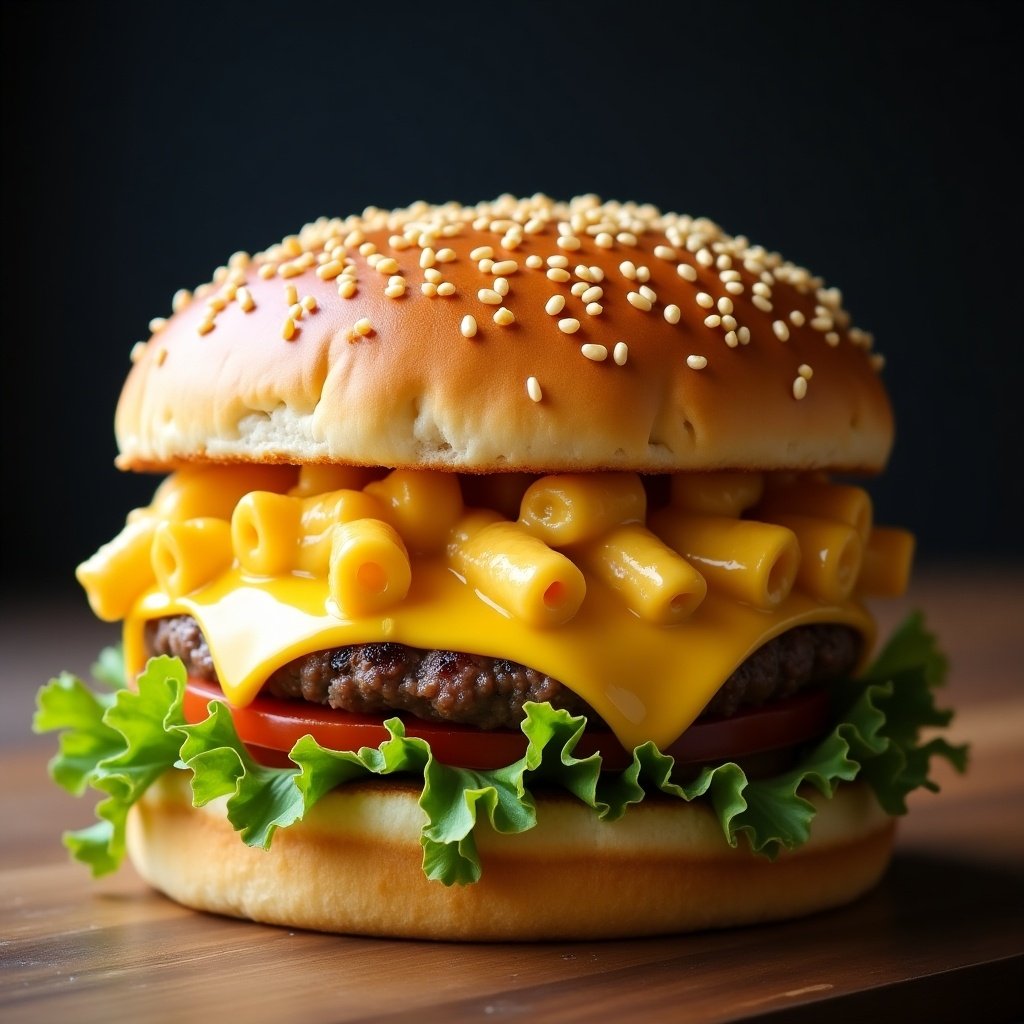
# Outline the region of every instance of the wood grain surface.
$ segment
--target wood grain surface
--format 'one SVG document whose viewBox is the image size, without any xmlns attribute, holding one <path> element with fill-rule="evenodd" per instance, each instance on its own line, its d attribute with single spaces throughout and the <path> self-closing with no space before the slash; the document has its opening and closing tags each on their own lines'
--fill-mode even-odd
<svg viewBox="0 0 1024 1024">
<path fill-rule="evenodd" d="M 952 677 L 943 701 L 959 708 L 953 737 L 972 744 L 971 770 L 963 778 L 939 765 L 940 794 L 914 793 L 911 814 L 901 822 L 895 861 L 880 887 L 852 906 L 789 923 L 649 940 L 515 945 L 426 943 L 318 935 L 188 912 L 149 890 L 128 867 L 99 883 L 67 859 L 59 833 L 89 823 L 91 807 L 58 791 L 45 776 L 54 738 L 28 735 L 35 687 L 64 666 L 84 673 L 98 647 L 113 638 L 109 627 L 92 622 L 83 602 L 7 601 L 3 614 L 0 701 L 0 759 L 4 780 L 0 802 L 0 1021 L 26 1021 L 261 1021 L 659 1020 L 845 1020 L 1016 1021 L 1024 1016 L 1024 572 L 943 569 L 921 574 L 909 597 L 877 607 L 884 625 L 892 625 L 910 607 L 924 607 L 952 658 Z"/>
</svg>

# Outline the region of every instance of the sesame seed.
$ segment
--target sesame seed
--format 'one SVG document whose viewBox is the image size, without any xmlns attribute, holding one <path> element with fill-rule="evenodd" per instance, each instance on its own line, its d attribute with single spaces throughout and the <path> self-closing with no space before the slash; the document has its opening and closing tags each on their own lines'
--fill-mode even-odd
<svg viewBox="0 0 1024 1024">
<path fill-rule="evenodd" d="M 179 312 L 188 306 L 192 300 L 192 293 L 187 289 L 181 289 L 176 292 L 172 298 L 171 305 L 172 311 L 176 313 Z"/>
<path fill-rule="evenodd" d="M 454 283 L 450 282 L 443 282 L 436 286 L 437 294 L 443 297 L 446 297 L 454 294 L 456 290 Z"/>
<path fill-rule="evenodd" d="M 731 281 L 737 281 L 741 280 L 741 276 L 739 272 L 733 269 L 725 269 L 718 275 L 720 280 L 724 283 Z"/>
<path fill-rule="evenodd" d="M 813 329 L 822 332 L 829 332 L 834 327 L 832 317 L 819 315 L 811 319 L 810 324 Z"/>
<path fill-rule="evenodd" d="M 282 264 L 278 269 L 279 274 L 284 278 L 288 278 L 300 275 L 304 269 L 294 262 Z"/>
<path fill-rule="evenodd" d="M 572 295 L 580 298 L 587 289 L 588 289 L 589 285 L 587 281 L 577 281 L 572 286 L 570 290 Z"/>
<path fill-rule="evenodd" d="M 437 261 L 442 263 L 453 262 L 456 258 L 456 254 L 454 250 L 450 248 L 443 248 L 437 251 L 436 256 Z"/>
<path fill-rule="evenodd" d="M 625 365 L 628 359 L 628 346 L 624 341 L 620 341 L 615 344 L 613 351 L 613 359 L 616 364 L 620 366 Z"/>
<path fill-rule="evenodd" d="M 695 257 L 696 261 L 705 267 L 709 267 L 713 265 L 715 259 L 707 248 L 701 248 L 696 252 Z"/>
<path fill-rule="evenodd" d="M 616 235 L 616 240 L 621 244 L 629 246 L 635 246 L 638 244 L 638 240 L 635 234 L 624 230 Z"/>
<path fill-rule="evenodd" d="M 290 315 L 289 317 L 285 319 L 282 329 L 282 336 L 284 340 L 289 341 L 294 338 L 297 329 L 295 321 Z"/>
<path fill-rule="evenodd" d="M 730 281 L 723 284 L 726 291 L 733 295 L 738 295 L 744 293 L 745 287 L 741 281 Z"/>
<path fill-rule="evenodd" d="M 301 300 L 301 306 L 308 312 L 313 312 L 319 307 L 316 298 L 311 295 L 305 295 Z"/>
<path fill-rule="evenodd" d="M 832 347 L 837 347 L 840 341 L 840 337 L 838 333 L 834 331 L 826 332 L 825 338 L 826 342 Z"/>
<path fill-rule="evenodd" d="M 591 302 L 586 305 L 585 310 L 588 315 L 593 316 L 599 316 L 603 311 L 603 306 L 597 302 Z"/>
<path fill-rule="evenodd" d="M 352 279 L 346 277 L 341 280 L 338 285 L 338 294 L 343 298 L 351 298 L 356 294 L 357 288 L 356 282 Z"/>
<path fill-rule="evenodd" d="M 641 282 L 646 282 L 650 280 L 650 271 L 648 267 L 644 265 L 639 265 L 636 269 L 636 279 Z"/>
<path fill-rule="evenodd" d="M 732 300 L 730 298 L 723 296 L 718 299 L 717 304 L 717 308 L 721 314 L 732 314 L 734 308 Z"/>
<path fill-rule="evenodd" d="M 207 334 L 214 329 L 214 322 L 211 316 L 210 318 L 204 319 L 197 327 L 197 333 L 202 336 Z"/>
<path fill-rule="evenodd" d="M 619 264 L 619 269 L 623 276 L 630 280 L 635 280 L 637 276 L 636 272 L 636 268 L 632 261 L 624 261 Z"/>
<path fill-rule="evenodd" d="M 527 393 L 531 400 L 537 403 L 541 401 L 543 396 L 541 387 L 538 380 L 535 376 L 529 376 L 526 382 L 526 387 Z"/>
<path fill-rule="evenodd" d="M 745 345 L 749 344 L 751 337 L 750 331 L 748 327 L 744 326 L 739 328 L 737 334 L 741 345 Z"/>
<path fill-rule="evenodd" d="M 672 261 L 676 259 L 676 250 L 669 246 L 663 245 L 657 245 L 654 250 L 654 255 L 659 258 L 668 261 Z"/>
<path fill-rule="evenodd" d="M 877 372 L 881 372 L 885 365 L 885 357 L 879 353 L 874 353 L 869 356 L 869 361 L 872 368 Z"/>
<path fill-rule="evenodd" d="M 547 271 L 546 275 L 548 279 L 556 282 L 563 283 L 569 280 L 571 276 L 567 270 L 560 268 L 552 268 Z"/>
<path fill-rule="evenodd" d="M 285 286 L 284 292 L 286 305 L 293 306 L 298 302 L 298 294 L 296 286 L 292 284 L 289 284 Z"/>
<path fill-rule="evenodd" d="M 420 254 L 419 263 L 420 267 L 424 269 L 432 267 L 435 265 L 436 257 L 435 251 L 429 247 L 425 247 Z"/>
<path fill-rule="evenodd" d="M 496 290 L 489 288 L 479 289 L 477 294 L 480 301 L 489 304 L 496 305 L 500 305 L 502 297 Z"/>
<path fill-rule="evenodd" d="M 701 370 L 706 367 L 708 361 L 706 357 L 699 355 L 692 354 L 687 357 L 686 362 L 688 367 L 694 370 Z"/>
<path fill-rule="evenodd" d="M 154 317 L 149 322 L 149 329 L 151 333 L 155 334 L 164 328 L 167 323 L 167 319 L 163 317 Z"/>
<path fill-rule="evenodd" d="M 358 250 L 361 256 L 368 257 L 377 253 L 377 249 L 374 243 L 370 241 L 365 241 L 359 245 Z"/>
<path fill-rule="evenodd" d="M 463 317 L 460 326 L 460 333 L 467 338 L 471 338 L 475 336 L 477 332 L 477 323 L 475 319 L 472 315 L 467 315 Z"/>
<path fill-rule="evenodd" d="M 322 280 L 331 280 L 337 277 L 342 271 L 344 266 L 340 260 L 334 259 L 317 267 L 316 276 Z"/>
<path fill-rule="evenodd" d="M 367 336 L 373 332 L 374 328 L 369 318 L 362 318 L 353 325 L 353 331 L 360 336 Z"/>
<path fill-rule="evenodd" d="M 558 327 L 561 332 L 567 334 L 572 334 L 578 331 L 581 326 L 579 320 L 572 318 L 565 318 L 558 321 Z"/>
<path fill-rule="evenodd" d="M 710 309 L 715 305 L 714 300 L 711 295 L 705 292 L 698 292 L 695 297 L 695 300 L 700 307 Z"/>
<path fill-rule="evenodd" d="M 518 263 L 513 260 L 504 260 L 494 263 L 491 269 L 491 273 L 503 276 L 513 274 L 518 271 Z"/>
<path fill-rule="evenodd" d="M 788 325 L 782 320 L 774 320 L 772 324 L 772 329 L 775 335 L 780 341 L 785 342 L 789 340 L 790 335 Z"/>
<path fill-rule="evenodd" d="M 751 299 L 752 303 L 760 310 L 767 313 L 773 311 L 773 306 L 771 302 L 761 294 L 754 294 Z"/>
<path fill-rule="evenodd" d="M 441 272 L 435 268 L 429 268 L 424 271 L 424 279 L 434 284 L 438 284 L 443 280 L 443 276 Z"/>
<path fill-rule="evenodd" d="M 646 285 L 641 285 L 639 288 L 639 293 L 653 303 L 657 300 L 657 296 L 654 290 Z"/>
<path fill-rule="evenodd" d="M 607 359 L 608 353 L 606 346 L 599 344 L 588 343 L 581 346 L 581 352 L 588 360 L 599 362 Z"/>
<path fill-rule="evenodd" d="M 736 329 L 737 325 L 736 319 L 731 314 L 726 314 L 722 316 L 721 321 L 722 327 L 727 331 L 732 331 Z"/>
<path fill-rule="evenodd" d="M 147 347 L 147 343 L 144 341 L 137 341 L 132 347 L 130 351 L 130 362 L 134 364 L 138 362 L 143 356 Z"/>
<path fill-rule="evenodd" d="M 268 263 L 261 266 L 257 272 L 260 278 L 266 280 L 272 278 L 277 272 L 277 266 L 273 264 Z"/>
<path fill-rule="evenodd" d="M 513 323 L 515 319 L 514 315 L 507 307 L 502 307 L 497 310 L 493 316 L 494 322 L 502 326 L 507 326 Z"/>
<path fill-rule="evenodd" d="M 485 257 L 478 262 L 478 269 L 483 273 L 490 273 L 495 261 L 489 257 Z"/>
<path fill-rule="evenodd" d="M 537 269 L 543 266 L 543 260 L 538 254 L 531 254 L 525 259 L 526 266 L 531 269 Z"/>
<path fill-rule="evenodd" d="M 804 314 L 799 310 L 794 310 L 789 313 L 789 318 L 792 324 L 797 327 L 803 326 L 806 321 Z"/>
<path fill-rule="evenodd" d="M 799 376 L 809 380 L 813 377 L 813 369 L 808 364 L 804 363 L 799 366 L 797 371 Z"/>
<path fill-rule="evenodd" d="M 402 235 L 391 235 L 388 240 L 388 243 L 390 247 L 401 251 L 411 247 L 411 242 Z"/>
<path fill-rule="evenodd" d="M 382 274 L 394 275 L 399 269 L 399 265 L 397 261 L 394 257 L 386 256 L 380 259 L 376 262 L 375 269 Z"/>
<path fill-rule="evenodd" d="M 704 325 L 709 328 L 716 328 L 721 326 L 722 320 L 721 316 L 717 314 L 712 314 L 704 318 Z"/>
<path fill-rule="evenodd" d="M 306 311 L 302 305 L 298 302 L 295 302 L 289 307 L 288 316 L 294 320 L 298 320 L 302 318 Z"/>
<path fill-rule="evenodd" d="M 548 314 L 554 316 L 561 312 L 565 305 L 565 296 L 555 294 L 551 296 L 545 305 L 545 309 Z"/>
<path fill-rule="evenodd" d="M 580 297 L 586 303 L 590 303 L 595 302 L 603 297 L 603 288 L 595 285 L 587 288 L 583 291 Z"/>
<path fill-rule="evenodd" d="M 425 281 L 420 285 L 421 293 L 428 297 L 434 297 L 437 293 L 437 285 L 432 282 Z"/>
<path fill-rule="evenodd" d="M 479 246 L 470 251 L 470 258 L 475 261 L 478 261 L 485 258 L 493 258 L 494 254 L 494 249 L 490 246 Z"/>
<path fill-rule="evenodd" d="M 494 289 L 499 295 L 503 296 L 507 295 L 509 288 L 509 284 L 506 278 L 502 277 L 497 277 L 494 282 Z"/>
<path fill-rule="evenodd" d="M 667 322 L 671 324 L 676 324 L 679 322 L 681 315 L 680 307 L 674 304 L 668 304 L 664 310 L 664 317 Z"/>
<path fill-rule="evenodd" d="M 603 282 L 605 275 L 604 270 L 598 266 L 592 266 L 589 268 L 590 274 L 590 278 L 593 282 L 598 283 Z"/>
<path fill-rule="evenodd" d="M 578 250 L 581 246 L 581 242 L 579 238 L 573 235 L 560 235 L 556 241 L 557 247 L 570 251 Z"/>
<path fill-rule="evenodd" d="M 388 285 L 384 290 L 385 297 L 393 298 L 397 298 L 401 297 L 405 294 L 406 288 L 404 284 L 396 284 L 392 285 Z"/>
<path fill-rule="evenodd" d="M 167 348 L 162 345 L 156 349 L 155 359 L 157 366 L 162 366 L 166 361 L 168 354 Z M 878 356 L 876 358 L 880 359 L 882 357 Z"/>
<path fill-rule="evenodd" d="M 757 281 L 752 286 L 752 292 L 756 295 L 760 295 L 766 298 L 771 298 L 772 294 L 771 288 L 766 284 L 760 281 Z"/>
<path fill-rule="evenodd" d="M 677 275 L 690 282 L 695 282 L 697 279 L 697 271 L 691 264 L 683 263 L 677 264 Z"/>
<path fill-rule="evenodd" d="M 792 387 L 792 392 L 795 399 L 800 400 L 806 396 L 808 389 L 807 379 L 799 375 L 793 382 Z"/>
<path fill-rule="evenodd" d="M 630 291 L 627 295 L 627 300 L 636 308 L 646 312 L 652 310 L 652 303 L 650 299 L 638 292 L 634 291 Z"/>
<path fill-rule="evenodd" d="M 575 266 L 575 274 L 583 282 L 593 283 L 593 278 L 592 269 L 586 265 L 581 265 Z"/>
<path fill-rule="evenodd" d="M 569 266 L 569 260 L 566 256 L 556 254 L 548 257 L 547 261 L 548 267 L 564 269 Z"/>
<path fill-rule="evenodd" d="M 545 221 L 538 217 L 534 217 L 527 221 L 524 227 L 525 234 L 536 234 L 543 230 L 545 226 Z"/>
<path fill-rule="evenodd" d="M 729 330 L 725 336 L 725 341 L 729 348 L 736 348 L 739 343 L 737 334 L 735 330 Z"/>
<path fill-rule="evenodd" d="M 598 247 L 605 248 L 612 248 L 615 243 L 614 237 L 609 232 L 600 232 L 595 238 L 595 243 Z"/>
</svg>

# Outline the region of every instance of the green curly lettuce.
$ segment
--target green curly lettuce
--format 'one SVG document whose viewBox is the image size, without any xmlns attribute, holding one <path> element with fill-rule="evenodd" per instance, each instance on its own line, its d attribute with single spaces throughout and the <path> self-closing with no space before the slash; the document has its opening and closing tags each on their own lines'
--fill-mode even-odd
<svg viewBox="0 0 1024 1024">
<path fill-rule="evenodd" d="M 476 882 L 482 871 L 473 833 L 483 821 L 500 834 L 524 833 L 537 823 L 531 785 L 541 782 L 564 789 L 606 821 L 617 819 L 652 792 L 688 801 L 703 799 L 714 809 L 726 840 L 735 847 L 742 838 L 754 851 L 771 858 L 809 838 L 815 806 L 800 792 L 810 787 L 830 798 L 840 782 L 865 779 L 888 814 L 904 814 L 907 794 L 917 788 L 938 789 L 929 776 L 931 759 L 941 757 L 963 772 L 967 751 L 937 736 L 922 742 L 921 731 L 948 725 L 952 712 L 936 708 L 933 691 L 945 680 L 946 662 L 919 614 L 907 619 L 862 677 L 833 686 L 834 728 L 823 740 L 805 750 L 796 767 L 771 778 L 750 780 L 734 762 L 706 768 L 686 784 L 672 780 L 674 761 L 649 742 L 634 749 L 632 763 L 619 773 L 602 772 L 600 754 L 577 759 L 573 753 L 586 725 L 585 718 L 542 704 L 527 704 L 522 730 L 528 742 L 524 757 L 501 769 L 482 771 L 454 767 L 435 761 L 427 741 L 406 735 L 400 718 L 385 722 L 389 737 L 377 747 L 346 751 L 327 750 L 308 735 L 297 741 L 289 755 L 294 767 L 269 768 L 255 762 L 237 735 L 226 704 L 211 700 L 206 720 L 187 724 L 182 708 L 187 676 L 181 661 L 164 656 L 151 659 L 134 687 L 95 692 L 67 673 L 40 689 L 34 731 L 60 730 L 59 748 L 49 767 L 54 782 L 78 796 L 90 787 L 102 794 L 94 826 L 64 835 L 65 845 L 98 876 L 115 870 L 123 858 L 127 812 L 151 783 L 171 767 L 190 771 L 194 805 L 225 797 L 227 818 L 244 843 L 269 849 L 276 830 L 297 822 L 326 793 L 353 780 L 396 775 L 423 779 L 419 804 L 427 817 L 420 836 L 425 876 L 448 885 Z M 124 674 L 116 653 L 107 651 L 93 670 L 98 682 L 115 687 Z"/>
</svg>

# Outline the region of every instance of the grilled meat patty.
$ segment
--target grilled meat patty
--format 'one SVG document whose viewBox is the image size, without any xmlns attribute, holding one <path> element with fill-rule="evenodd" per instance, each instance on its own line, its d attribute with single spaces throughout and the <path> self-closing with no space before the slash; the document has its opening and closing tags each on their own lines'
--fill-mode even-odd
<svg viewBox="0 0 1024 1024">
<path fill-rule="evenodd" d="M 271 696 L 303 700 L 350 712 L 365 713 L 404 711 L 422 719 L 471 725 L 481 729 L 517 728 L 523 717 L 523 704 L 529 701 L 543 702 L 600 721 L 588 704 L 558 681 L 538 671 L 509 660 L 443 650 L 426 650 L 386 642 L 353 645 L 309 653 L 286 664 L 269 676 L 263 692 Z M 850 673 L 859 657 L 861 638 L 849 627 L 828 624 L 796 627 L 763 645 L 735 669 L 700 715 L 729 717 L 741 709 L 755 707 Z M 149 654 L 168 654 L 182 658 L 190 675 L 217 683 L 209 648 L 197 622 L 189 616 L 173 616 L 147 622 L 145 638 Z"/>
</svg>

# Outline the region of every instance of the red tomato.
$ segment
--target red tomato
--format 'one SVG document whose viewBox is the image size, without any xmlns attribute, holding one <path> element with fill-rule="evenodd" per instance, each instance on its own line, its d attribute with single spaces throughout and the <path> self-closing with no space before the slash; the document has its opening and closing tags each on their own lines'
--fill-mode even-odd
<svg viewBox="0 0 1024 1024">
<path fill-rule="evenodd" d="M 231 708 L 234 721 L 239 736 L 263 764 L 290 765 L 285 754 L 300 737 L 309 734 L 323 747 L 338 750 L 355 750 L 364 746 L 376 747 L 389 737 L 383 723 L 386 718 L 399 717 L 405 722 L 406 734 L 429 741 L 435 759 L 447 765 L 483 770 L 505 767 L 523 756 L 528 742 L 520 730 L 481 730 L 468 726 L 430 722 L 399 713 L 369 715 L 344 712 L 302 701 L 259 696 L 250 705 Z M 828 722 L 827 692 L 820 689 L 727 717 L 696 722 L 666 750 L 681 765 L 712 764 L 790 747 L 823 734 Z M 586 730 L 573 752 L 580 759 L 599 750 L 606 770 L 624 769 L 633 760 L 609 730 Z M 189 678 L 184 703 L 185 718 L 192 723 L 205 719 L 209 700 L 227 701 L 217 684 Z"/>
</svg>

